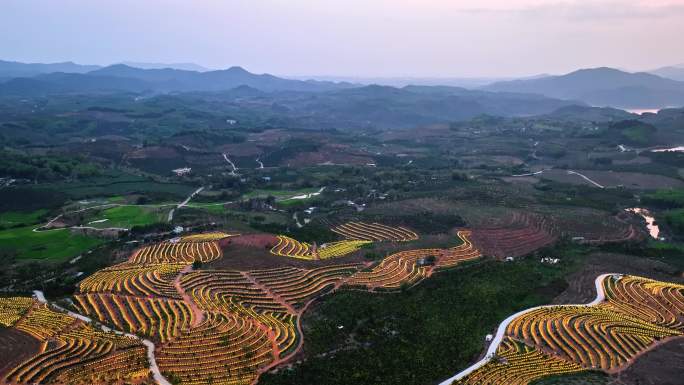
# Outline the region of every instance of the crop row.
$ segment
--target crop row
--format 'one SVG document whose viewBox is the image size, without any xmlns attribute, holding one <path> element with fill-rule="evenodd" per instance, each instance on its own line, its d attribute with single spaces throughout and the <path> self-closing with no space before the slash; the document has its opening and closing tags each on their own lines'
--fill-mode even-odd
<svg viewBox="0 0 684 385">
<path fill-rule="evenodd" d="M 157 362 L 162 372 L 171 373 L 184 384 L 250 384 L 256 376 L 257 368 L 272 361 L 274 348 L 268 336 L 268 330 L 250 318 L 210 312 L 204 322 L 191 330 L 187 330 L 173 340 L 163 345 L 157 355 Z"/>
<path fill-rule="evenodd" d="M 198 242 L 217 241 L 221 239 L 229 237 L 236 236 L 235 234 L 229 234 L 221 232 L 207 232 L 209 233 L 191 234 L 193 235 L 182 236 L 180 239 L 181 242 Z"/>
<path fill-rule="evenodd" d="M 626 276 L 619 279 L 607 278 L 603 283 L 608 301 L 607 307 L 636 318 L 668 328 L 684 331 L 684 286 L 656 281 L 639 277 Z"/>
<path fill-rule="evenodd" d="M 199 306 L 203 309 L 213 311 L 233 311 L 234 305 L 240 305 L 246 308 L 251 308 L 258 312 L 271 311 L 286 311 L 286 309 L 265 292 L 263 288 L 258 287 L 238 271 L 220 271 L 202 271 L 190 273 L 183 278 L 181 284 Z"/>
<path fill-rule="evenodd" d="M 148 373 L 145 349 L 136 339 L 96 330 L 91 326 L 67 315 L 50 309 L 47 305 L 41 304 L 31 308 L 26 316 L 17 323 L 16 328 L 28 333 L 42 342 L 40 351 L 10 370 L 3 380 L 9 383 L 70 383 L 93 384 L 96 378 L 103 383 L 112 383 L 114 379 L 130 379 L 132 373 L 145 377 Z M 125 352 L 126 359 L 121 355 Z"/>
<path fill-rule="evenodd" d="M 57 334 L 74 324 L 75 319 L 66 315 L 52 310 L 44 304 L 36 304 L 14 327 L 33 336 L 39 340 L 45 340 Z"/>
<path fill-rule="evenodd" d="M 446 268 L 455 266 L 465 261 L 475 259 L 481 257 L 481 252 L 473 244 L 470 239 L 471 235 L 471 232 L 467 230 L 461 230 L 456 233 L 457 235 L 462 242 L 459 246 L 447 249 L 439 253 L 436 262 L 436 267 Z"/>
<path fill-rule="evenodd" d="M 117 293 L 136 296 L 151 296 L 151 295 L 174 298 L 181 298 L 172 282 L 186 264 L 146 265 L 142 266 L 128 263 L 124 263 L 101 270 L 83 280 L 79 285 L 80 293 L 91 293 L 102 292 Z"/>
<path fill-rule="evenodd" d="M 580 365 L 560 359 L 510 339 L 506 338 L 502 342 L 497 351 L 494 359 L 462 380 L 453 382 L 452 385 L 526 385 L 533 381 L 547 376 L 574 373 L 585 370 Z"/>
<path fill-rule="evenodd" d="M 678 332 L 598 307 L 578 307 L 563 307 L 543 308 L 527 313 L 513 321 L 508 327 L 507 334 L 513 337 L 560 355 L 570 361 L 578 363 L 586 367 L 609 370 L 622 366 L 652 343 L 662 338 L 678 334 Z"/>
<path fill-rule="evenodd" d="M 321 260 L 344 256 L 355 252 L 365 245 L 371 243 L 371 241 L 361 240 L 346 240 L 335 242 L 326 243 L 318 247 L 313 246 L 305 242 L 301 242 L 286 236 L 278 235 L 276 245 L 271 248 L 271 253 L 275 255 L 284 256 L 294 258 L 310 260 Z"/>
<path fill-rule="evenodd" d="M 0 326 L 7 327 L 14 325 L 35 303 L 35 300 L 27 297 L 9 297 L 5 298 L 0 298 Z"/>
<path fill-rule="evenodd" d="M 418 239 L 418 235 L 414 232 L 403 227 L 393 227 L 384 225 L 377 223 L 353 222 L 350 222 L 331 228 L 332 231 L 348 239 L 353 240 L 380 241 L 409 241 Z"/>
<path fill-rule="evenodd" d="M 267 288 L 274 295 L 279 299 L 286 302 L 295 308 L 303 306 L 311 299 L 317 296 L 322 292 L 339 284 L 347 277 L 354 273 L 358 270 L 359 265 L 355 264 L 346 264 L 342 265 L 334 265 L 308 270 L 300 269 L 289 267 L 266 270 L 251 271 L 249 274 L 255 281 Z"/>
<path fill-rule="evenodd" d="M 275 255 L 301 259 L 308 259 L 306 260 L 314 259 L 314 248 L 309 244 L 305 242 L 300 242 L 295 239 L 282 235 L 278 235 L 276 245 L 271 248 L 270 252 Z"/>
<path fill-rule="evenodd" d="M 216 241 L 199 242 L 176 242 L 167 241 L 140 248 L 130 257 L 129 263 L 140 264 L 190 263 L 197 261 L 205 263 L 218 259 L 222 256 L 222 251 Z"/>
<path fill-rule="evenodd" d="M 350 286 L 361 286 L 371 289 L 379 288 L 388 289 L 396 289 L 404 285 L 409 285 L 429 276 L 435 267 L 446 268 L 454 266 L 464 261 L 475 259 L 481 256 L 480 252 L 473 245 L 469 239 L 470 231 L 458 231 L 458 237 L 463 241 L 462 245 L 447 249 L 417 249 L 397 252 L 383 259 L 380 264 L 367 271 L 361 271 L 353 274 L 347 282 Z"/>
<path fill-rule="evenodd" d="M 193 321 L 193 313 L 187 304 L 183 301 L 171 300 L 156 298 L 143 298 L 119 295 L 113 295 L 97 293 L 93 294 L 74 295 L 78 306 L 84 314 L 88 314 L 102 322 L 113 325 L 117 329 L 137 333 L 141 333 L 158 339 L 162 342 L 166 342 L 180 335 L 181 331 L 189 328 Z"/>
<path fill-rule="evenodd" d="M 505 329 L 505 339 L 494 357 L 485 365 L 454 384 L 460 385 L 471 384 L 497 384 L 502 383 L 527 384 L 543 376 L 559 374 L 549 360 L 566 363 L 568 369 L 587 370 L 619 371 L 631 363 L 635 358 L 658 342 L 671 337 L 682 335 L 682 319 L 684 315 L 684 286 L 631 276 L 612 275 L 605 278 L 602 283 L 606 296 L 606 301 L 593 305 L 547 306 L 533 309 L 513 319 Z M 544 361 L 525 362 L 524 367 L 519 365 L 521 361 L 508 355 L 513 340 L 517 343 L 533 347 L 534 354 L 546 356 Z M 529 353 L 531 348 L 525 348 Z"/>
</svg>

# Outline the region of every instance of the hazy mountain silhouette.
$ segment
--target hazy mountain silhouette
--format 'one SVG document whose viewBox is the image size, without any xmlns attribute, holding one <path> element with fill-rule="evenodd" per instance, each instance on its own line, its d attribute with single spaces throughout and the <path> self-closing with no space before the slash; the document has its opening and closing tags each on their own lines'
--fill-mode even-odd
<svg viewBox="0 0 684 385">
<path fill-rule="evenodd" d="M 6 61 L 0 60 L 0 78 L 30 77 L 42 74 L 58 72 L 71 73 L 86 73 L 100 68 L 99 66 L 93 65 L 82 65 L 71 62 L 53 63 L 46 64 L 40 63 L 25 63 L 10 61 Z"/>
<path fill-rule="evenodd" d="M 662 77 L 671 79 L 679 81 L 684 81 L 684 64 L 679 64 L 681 65 L 663 67 L 655 70 L 649 71 L 651 73 Z"/>
<path fill-rule="evenodd" d="M 579 70 L 562 76 L 551 76 L 528 80 L 519 80 L 495 83 L 482 88 L 489 91 L 499 91 L 533 93 L 555 98 L 580 100 L 595 106 L 608 106 L 624 108 L 654 108 L 684 105 L 684 83 L 647 73 L 630 73 L 610 68 L 596 68 Z"/>
<path fill-rule="evenodd" d="M 126 61 L 117 64 L 126 65 L 132 67 L 143 69 L 164 69 L 166 68 L 191 71 L 204 72 L 211 70 L 195 63 L 161 63 L 141 62 L 137 62 Z"/>
</svg>

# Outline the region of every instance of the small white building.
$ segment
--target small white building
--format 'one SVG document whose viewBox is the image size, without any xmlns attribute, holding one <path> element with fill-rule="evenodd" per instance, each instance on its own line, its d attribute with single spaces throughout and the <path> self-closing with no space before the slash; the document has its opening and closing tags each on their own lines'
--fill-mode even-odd
<svg viewBox="0 0 684 385">
<path fill-rule="evenodd" d="M 185 175 L 191 172 L 191 168 L 187 167 L 183 168 L 180 168 L 172 170 L 172 172 L 179 176 Z"/>
</svg>

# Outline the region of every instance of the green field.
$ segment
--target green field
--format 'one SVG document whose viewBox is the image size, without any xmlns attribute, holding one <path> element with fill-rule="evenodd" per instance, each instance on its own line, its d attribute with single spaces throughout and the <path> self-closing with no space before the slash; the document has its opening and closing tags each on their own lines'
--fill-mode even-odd
<svg viewBox="0 0 684 385">
<path fill-rule="evenodd" d="M 197 188 L 195 187 L 178 183 L 166 183 L 156 182 L 144 177 L 122 174 L 99 178 L 92 178 L 81 182 L 59 183 L 47 184 L 43 186 L 66 194 L 73 199 L 82 199 L 90 197 L 103 196 L 118 196 L 133 193 L 162 194 L 179 198 L 184 198 Z"/>
<path fill-rule="evenodd" d="M 61 260 L 76 256 L 104 242 L 100 239 L 83 235 L 76 235 L 71 233 L 68 229 L 60 230 L 52 230 L 37 232 L 32 231 L 35 226 L 19 227 L 0 231 L 0 249 L 6 250 L 15 253 L 18 259 L 28 259 Z"/>
<path fill-rule="evenodd" d="M 265 198 L 269 196 L 273 196 L 278 200 L 286 201 L 290 198 L 294 196 L 308 194 L 316 192 L 321 188 L 305 188 L 307 189 L 291 190 L 275 190 L 257 189 L 243 195 L 243 198 L 254 198 L 258 197 Z"/>
<path fill-rule="evenodd" d="M 658 190 L 652 193 L 646 194 L 642 197 L 642 201 L 646 204 L 662 207 L 676 208 L 677 207 L 684 207 L 684 191 L 676 189 L 665 189 L 663 190 Z"/>
<path fill-rule="evenodd" d="M 165 221 L 169 208 L 154 208 L 138 206 L 116 206 L 99 212 L 93 215 L 88 220 L 87 225 L 100 228 L 117 227 L 130 229 L 135 226 L 142 226 Z M 106 219 L 104 222 L 92 223 L 88 222 L 101 220 Z"/>
<path fill-rule="evenodd" d="M 186 207 L 194 208 L 206 211 L 212 214 L 220 215 L 229 212 L 229 210 L 225 208 L 223 204 L 207 203 L 189 203 Z"/>
<path fill-rule="evenodd" d="M 22 225 L 37 224 L 40 220 L 48 211 L 47 209 L 39 209 L 39 210 L 28 212 L 12 212 L 14 211 L 0 213 L 0 226 L 5 227 L 9 227 L 24 224 Z"/>
</svg>

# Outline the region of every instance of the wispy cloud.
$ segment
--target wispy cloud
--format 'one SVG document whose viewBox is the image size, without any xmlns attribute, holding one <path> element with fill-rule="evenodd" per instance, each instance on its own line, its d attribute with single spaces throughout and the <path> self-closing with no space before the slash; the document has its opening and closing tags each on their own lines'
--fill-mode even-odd
<svg viewBox="0 0 684 385">
<path fill-rule="evenodd" d="M 493 13 L 540 17 L 561 17 L 575 21 L 586 21 L 628 19 L 651 19 L 677 17 L 684 17 L 684 1 L 660 1 L 656 0 L 648 1 L 588 0 L 590 1 L 555 1 L 533 2 L 511 2 L 505 5 L 494 2 L 485 2 L 484 6 L 466 7 L 460 8 L 459 11 L 469 13 L 479 13 L 484 14 Z"/>
</svg>

